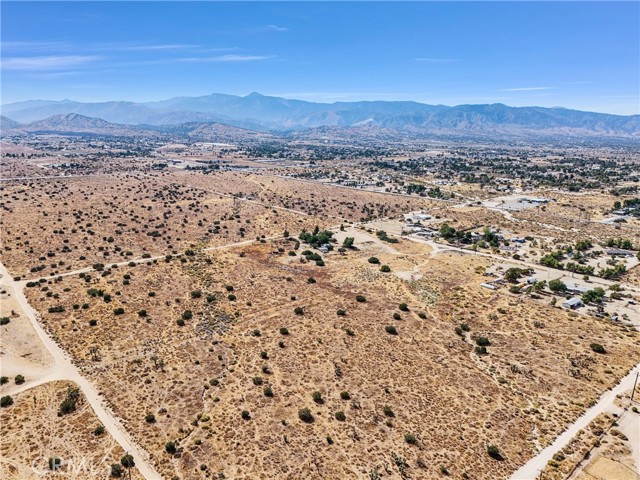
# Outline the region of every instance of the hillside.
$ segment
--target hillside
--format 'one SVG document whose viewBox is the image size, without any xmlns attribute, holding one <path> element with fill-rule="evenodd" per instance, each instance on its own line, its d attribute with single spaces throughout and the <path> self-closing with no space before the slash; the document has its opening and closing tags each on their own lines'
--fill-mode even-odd
<svg viewBox="0 0 640 480">
<path fill-rule="evenodd" d="M 4 131 L 10 129 L 16 128 L 20 126 L 21 124 L 9 118 L 4 116 L 0 116 L 0 129 Z"/>
<path fill-rule="evenodd" d="M 624 116 L 580 111 L 561 108 L 525 107 L 512 107 L 502 104 L 445 106 L 403 101 L 374 101 L 319 103 L 287 99 L 253 93 L 246 96 L 215 94 L 197 97 L 178 97 L 164 101 L 140 103 L 124 102 L 83 103 L 68 100 L 21 102 L 3 106 L 4 113 L 21 122 L 33 122 L 55 115 L 74 113 L 102 119 L 109 122 L 130 125 L 143 124 L 160 126 L 196 122 L 215 122 L 253 130 L 271 131 L 299 130 L 328 126 L 340 127 L 369 126 L 412 131 L 417 134 L 476 135 L 551 136 L 592 136 L 637 138 L 640 134 L 640 115 Z"/>
</svg>

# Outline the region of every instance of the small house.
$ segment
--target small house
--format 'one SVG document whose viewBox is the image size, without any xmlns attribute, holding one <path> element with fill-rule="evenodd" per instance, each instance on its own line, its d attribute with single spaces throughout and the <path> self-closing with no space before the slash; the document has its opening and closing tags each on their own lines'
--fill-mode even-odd
<svg viewBox="0 0 640 480">
<path fill-rule="evenodd" d="M 575 297 L 565 301 L 562 303 L 562 307 L 568 309 L 576 309 L 584 305 L 580 298 Z"/>
</svg>

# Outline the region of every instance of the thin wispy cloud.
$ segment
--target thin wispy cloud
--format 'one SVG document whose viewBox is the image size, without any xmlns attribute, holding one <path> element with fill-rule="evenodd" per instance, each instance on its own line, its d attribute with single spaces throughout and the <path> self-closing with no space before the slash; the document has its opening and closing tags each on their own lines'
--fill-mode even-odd
<svg viewBox="0 0 640 480">
<path fill-rule="evenodd" d="M 102 59 L 98 56 L 80 55 L 63 55 L 59 56 L 44 56 L 22 57 L 15 57 L 3 58 L 0 65 L 3 70 L 29 71 L 50 70 L 64 69 L 90 63 Z"/>
<path fill-rule="evenodd" d="M 186 50 L 200 48 L 202 47 L 200 45 L 180 44 L 144 44 L 138 45 L 135 44 L 131 45 L 123 45 L 105 46 L 105 48 L 109 49 L 129 51 L 163 51 Z"/>
<path fill-rule="evenodd" d="M 85 72 L 78 70 L 65 70 L 61 71 L 41 72 L 30 72 L 25 74 L 23 78 L 29 78 L 37 80 L 52 80 L 61 78 L 65 78 L 79 76 L 85 73 Z"/>
<path fill-rule="evenodd" d="M 500 90 L 500 91 L 511 92 L 518 92 L 537 91 L 548 90 L 552 89 L 552 87 L 540 86 L 536 87 L 521 87 L 509 88 Z"/>
<path fill-rule="evenodd" d="M 211 63 L 220 62 L 222 63 L 227 62 L 231 63 L 244 62 L 250 62 L 268 60 L 276 57 L 273 55 L 251 55 L 229 54 L 222 55 L 207 57 L 191 57 L 172 59 L 175 61 L 197 63 Z"/>
<path fill-rule="evenodd" d="M 422 63 L 431 63 L 433 64 L 438 63 L 453 63 L 462 61 L 460 59 L 448 58 L 433 58 L 419 57 L 414 59 L 415 62 Z"/>
<path fill-rule="evenodd" d="M 596 82 L 590 81 L 576 81 L 572 82 L 565 82 L 562 84 L 567 85 L 586 85 L 593 84 Z"/>
<path fill-rule="evenodd" d="M 1 44 L 2 50 L 18 50 L 22 51 L 41 50 L 46 50 L 46 51 L 63 49 L 69 47 L 68 42 L 58 41 L 3 41 Z"/>
<path fill-rule="evenodd" d="M 262 26 L 254 27 L 250 27 L 243 30 L 246 33 L 255 33 L 278 32 L 282 32 L 289 31 L 289 28 L 272 24 Z"/>
</svg>

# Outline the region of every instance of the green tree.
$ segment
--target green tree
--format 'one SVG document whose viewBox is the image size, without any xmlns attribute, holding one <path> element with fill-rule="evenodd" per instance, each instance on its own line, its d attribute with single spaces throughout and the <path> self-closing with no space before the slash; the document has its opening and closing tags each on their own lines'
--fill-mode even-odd
<svg viewBox="0 0 640 480">
<path fill-rule="evenodd" d="M 566 284 L 560 280 L 559 279 L 549 280 L 548 285 L 549 289 L 554 293 L 563 292 L 567 290 Z"/>
<path fill-rule="evenodd" d="M 454 237 L 456 231 L 454 227 L 449 226 L 446 222 L 440 228 L 439 232 L 441 236 L 445 239 L 450 239 Z"/>
<path fill-rule="evenodd" d="M 590 303 L 601 303 L 605 295 L 605 291 L 601 287 L 597 287 L 582 294 L 581 298 L 583 303 L 587 304 Z"/>
<path fill-rule="evenodd" d="M 129 475 L 129 479 L 131 480 L 131 468 L 135 467 L 135 462 L 133 457 L 129 454 L 125 454 L 121 459 L 121 462 L 120 462 L 123 467 L 127 469 Z"/>
</svg>

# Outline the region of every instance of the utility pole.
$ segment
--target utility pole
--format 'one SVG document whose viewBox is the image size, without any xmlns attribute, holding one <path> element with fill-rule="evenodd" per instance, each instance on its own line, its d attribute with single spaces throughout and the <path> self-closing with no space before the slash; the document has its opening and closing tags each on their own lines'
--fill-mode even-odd
<svg viewBox="0 0 640 480">
<path fill-rule="evenodd" d="M 632 390 L 631 399 L 630 401 L 633 402 L 633 400 L 635 392 L 636 387 L 638 382 L 638 378 L 640 374 L 640 372 L 637 372 L 636 374 L 636 378 L 634 384 L 634 386 Z"/>
</svg>

